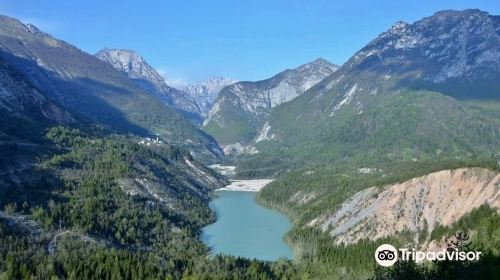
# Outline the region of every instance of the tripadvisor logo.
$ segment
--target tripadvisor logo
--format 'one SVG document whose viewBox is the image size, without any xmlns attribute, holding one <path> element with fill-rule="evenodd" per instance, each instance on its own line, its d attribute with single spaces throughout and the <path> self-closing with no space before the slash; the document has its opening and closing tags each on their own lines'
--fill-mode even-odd
<svg viewBox="0 0 500 280">
<path fill-rule="evenodd" d="M 397 249 L 393 246 L 389 244 L 383 244 L 378 247 L 375 252 L 375 259 L 378 264 L 382 266 L 387 267 L 394 265 L 399 259 L 402 261 L 409 261 L 420 262 L 425 260 L 432 261 L 436 260 L 465 261 L 478 261 L 482 252 L 474 251 L 465 252 L 456 249 L 452 250 L 448 250 L 444 249 L 436 252 L 432 251 L 428 252 L 418 251 L 414 249 L 409 249 L 403 248 Z"/>
<path fill-rule="evenodd" d="M 389 244 L 383 244 L 378 247 L 375 252 L 375 259 L 378 264 L 382 266 L 387 267 L 391 266 L 396 262 L 398 258 L 398 254 L 396 248 Z"/>
</svg>

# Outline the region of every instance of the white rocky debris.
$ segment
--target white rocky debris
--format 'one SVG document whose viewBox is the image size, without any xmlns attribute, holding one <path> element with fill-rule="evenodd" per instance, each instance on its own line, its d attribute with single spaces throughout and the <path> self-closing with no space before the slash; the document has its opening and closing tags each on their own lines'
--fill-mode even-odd
<svg viewBox="0 0 500 280">
<path fill-rule="evenodd" d="M 266 122 L 260 132 L 259 135 L 255 141 L 255 143 L 262 141 L 275 139 L 275 135 L 273 134 L 269 135 L 269 133 L 271 129 L 271 127 L 268 122 Z"/>
<path fill-rule="evenodd" d="M 211 175 L 209 174 L 208 174 L 200 169 L 190 161 L 186 158 L 185 157 L 185 162 L 198 176 L 206 181 L 216 184 L 217 183 L 217 179 Z"/>
<path fill-rule="evenodd" d="M 257 179 L 253 180 L 235 180 L 231 181 L 231 184 L 222 188 L 215 190 L 218 191 L 244 191 L 257 192 L 270 183 L 274 181 L 273 179 Z"/>
<path fill-rule="evenodd" d="M 149 197 L 154 199 L 159 202 L 164 203 L 168 202 L 163 198 L 165 197 L 158 189 L 157 182 L 154 182 L 146 178 L 123 178 L 118 180 L 118 184 L 122 190 L 127 194 L 131 196 L 138 196 Z"/>
<path fill-rule="evenodd" d="M 212 164 L 214 165 L 209 165 L 208 167 L 225 176 L 230 176 L 235 175 L 235 172 L 236 166 L 229 166 L 218 164 Z"/>
<path fill-rule="evenodd" d="M 346 93 L 341 101 L 336 105 L 334 107 L 330 116 L 332 116 L 345 105 L 350 103 L 352 100 L 357 90 L 357 84 L 355 83 Z"/>
</svg>

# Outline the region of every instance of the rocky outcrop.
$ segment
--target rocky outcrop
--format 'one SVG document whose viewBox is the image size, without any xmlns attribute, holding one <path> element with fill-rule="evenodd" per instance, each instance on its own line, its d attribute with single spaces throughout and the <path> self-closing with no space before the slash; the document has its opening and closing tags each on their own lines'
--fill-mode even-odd
<svg viewBox="0 0 500 280">
<path fill-rule="evenodd" d="M 214 77 L 204 81 L 193 84 L 187 85 L 181 89 L 189 94 L 196 103 L 200 110 L 200 114 L 201 114 L 203 118 L 206 118 L 214 103 L 216 99 L 219 92 L 225 87 L 233 84 L 238 81 L 231 79 L 223 77 Z"/>
<path fill-rule="evenodd" d="M 163 77 L 152 67 L 145 61 L 145 59 L 136 52 L 132 50 L 116 49 L 109 49 L 105 48 L 94 55 L 98 58 L 108 63 L 117 70 L 123 72 L 139 86 L 159 98 L 168 105 L 178 109 L 197 114 L 200 114 L 200 109 L 187 93 L 167 85 Z"/>
<path fill-rule="evenodd" d="M 413 158 L 419 160 L 423 154 L 429 159 L 446 156 L 459 157 L 468 154 L 495 154 L 499 152 L 499 118 L 490 114 L 490 110 L 483 110 L 460 100 L 500 100 L 500 16 L 477 10 L 449 11 L 439 11 L 433 15 L 411 23 L 398 22 L 377 37 L 355 54 L 336 71 L 301 96 L 274 108 L 267 120 L 270 129 L 266 131 L 267 135 L 274 135 L 273 140 L 257 142 L 258 155 L 245 156 L 246 166 L 250 167 L 245 172 L 256 172 L 260 170 L 277 170 L 276 163 L 270 159 L 279 152 L 282 157 L 292 159 L 303 164 L 316 165 L 320 162 L 327 164 L 334 162 L 352 161 L 365 155 L 356 155 L 362 147 L 371 146 L 375 158 L 383 158 L 390 154 L 391 159 L 406 157 L 402 151 L 408 148 Z M 218 122 L 226 126 L 231 124 L 227 118 Z M 280 173 L 292 167 L 284 163 Z M 439 152 L 422 152 L 431 147 Z M 457 153 L 450 149 L 456 141 Z M 329 151 L 319 157 L 317 151 Z M 453 123 L 462 124 L 467 123 L 459 129 Z M 406 131 L 400 135 L 396 132 Z"/>
<path fill-rule="evenodd" d="M 27 87 L 19 83 L 19 87 L 27 88 L 26 100 L 22 95 L 13 95 L 5 90 L 1 93 L 0 110 L 11 108 L 18 110 L 19 115 L 28 116 L 36 120 L 47 120 L 57 123 L 69 123 L 71 119 L 67 112 L 75 119 L 83 119 L 118 132 L 130 133 L 143 137 L 147 137 L 158 133 L 165 141 L 182 144 L 196 155 L 202 155 L 207 162 L 212 163 L 217 162 L 222 152 L 213 139 L 209 137 L 186 119 L 184 114 L 167 106 L 156 97 L 139 86 L 123 72 L 117 70 L 111 65 L 69 44 L 39 30 L 34 26 L 6 16 L 0 16 L 0 55 L 3 62 L 21 77 L 13 80 L 25 80 Z M 2 119 L 16 131 L 26 134 L 34 134 L 30 127 L 11 121 L 12 113 L 2 114 Z M 37 114 L 32 117 L 19 111 L 21 107 Z M 139 73 L 147 73 L 144 68 Z M 9 81 L 9 88 L 14 84 Z"/>
<path fill-rule="evenodd" d="M 32 85 L 25 77 L 10 66 L 4 59 L 0 58 L 0 79 L 2 82 L 0 89 L 0 111 L 3 121 L 0 121 L 3 125 L 0 131 L 7 130 L 8 126 L 12 126 L 12 120 L 9 125 L 8 121 L 11 117 L 28 122 L 39 122 L 43 121 L 54 124 L 68 124 L 74 121 L 71 115 L 66 111 L 55 103 Z"/>
<path fill-rule="evenodd" d="M 300 66 L 294 69 L 288 69 L 268 79 L 255 82 L 239 82 L 224 88 L 220 93 L 215 103 L 204 122 L 205 130 L 214 136 L 220 144 L 229 145 L 238 143 L 242 145 L 248 144 L 256 135 L 268 117 L 272 108 L 296 98 L 328 76 L 335 72 L 339 67 L 323 59 L 318 59 L 314 61 Z"/>
<path fill-rule="evenodd" d="M 500 209 L 500 173 L 480 168 L 464 168 L 455 170 L 447 170 L 433 173 L 404 182 L 379 188 L 374 187 L 358 192 L 345 201 L 335 212 L 326 214 L 311 221 L 308 225 L 318 227 L 332 235 L 338 243 L 354 243 L 362 239 L 376 239 L 395 234 L 399 232 L 408 231 L 416 234 L 420 231 L 426 229 L 429 233 L 438 225 L 450 225 L 475 208 L 485 204 L 496 209 Z"/>
</svg>

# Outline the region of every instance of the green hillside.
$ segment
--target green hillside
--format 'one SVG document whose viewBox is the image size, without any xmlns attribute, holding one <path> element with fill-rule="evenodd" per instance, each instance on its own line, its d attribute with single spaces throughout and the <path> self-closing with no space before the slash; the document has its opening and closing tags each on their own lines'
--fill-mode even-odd
<svg viewBox="0 0 500 280">
<path fill-rule="evenodd" d="M 310 119 L 303 113 L 300 99 L 284 104 L 276 109 L 271 116 L 270 126 L 275 127 L 276 140 L 257 144 L 258 154 L 242 158 L 238 167 L 241 176 L 278 175 L 290 170 L 325 166 L 362 168 L 367 167 L 375 168 L 383 164 L 399 162 L 422 162 L 440 159 L 468 159 L 478 157 L 493 157 L 500 152 L 500 110 L 492 105 L 488 107 L 456 100 L 438 93 L 417 91 L 419 92 L 406 92 L 373 100 L 372 104 L 360 114 L 353 107 L 346 107 L 338 112 L 334 118 L 324 117 L 314 118 L 315 112 L 309 112 Z M 303 117 L 295 122 L 289 122 L 292 115 L 300 115 Z"/>
</svg>

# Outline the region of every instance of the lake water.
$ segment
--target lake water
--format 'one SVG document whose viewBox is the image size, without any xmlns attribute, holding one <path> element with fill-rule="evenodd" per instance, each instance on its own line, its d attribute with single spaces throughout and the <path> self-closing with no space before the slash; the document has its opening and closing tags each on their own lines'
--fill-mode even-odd
<svg viewBox="0 0 500 280">
<path fill-rule="evenodd" d="M 219 191 L 215 193 L 219 196 L 210 203 L 210 207 L 216 212 L 217 218 L 216 222 L 203 228 L 202 237 L 202 241 L 210 247 L 213 254 L 224 254 L 264 260 L 275 260 L 281 257 L 292 259 L 292 250 L 283 240 L 284 234 L 291 228 L 291 224 L 285 216 L 276 211 L 265 208 L 259 205 L 255 200 L 257 192 L 229 191 Z"/>
</svg>

